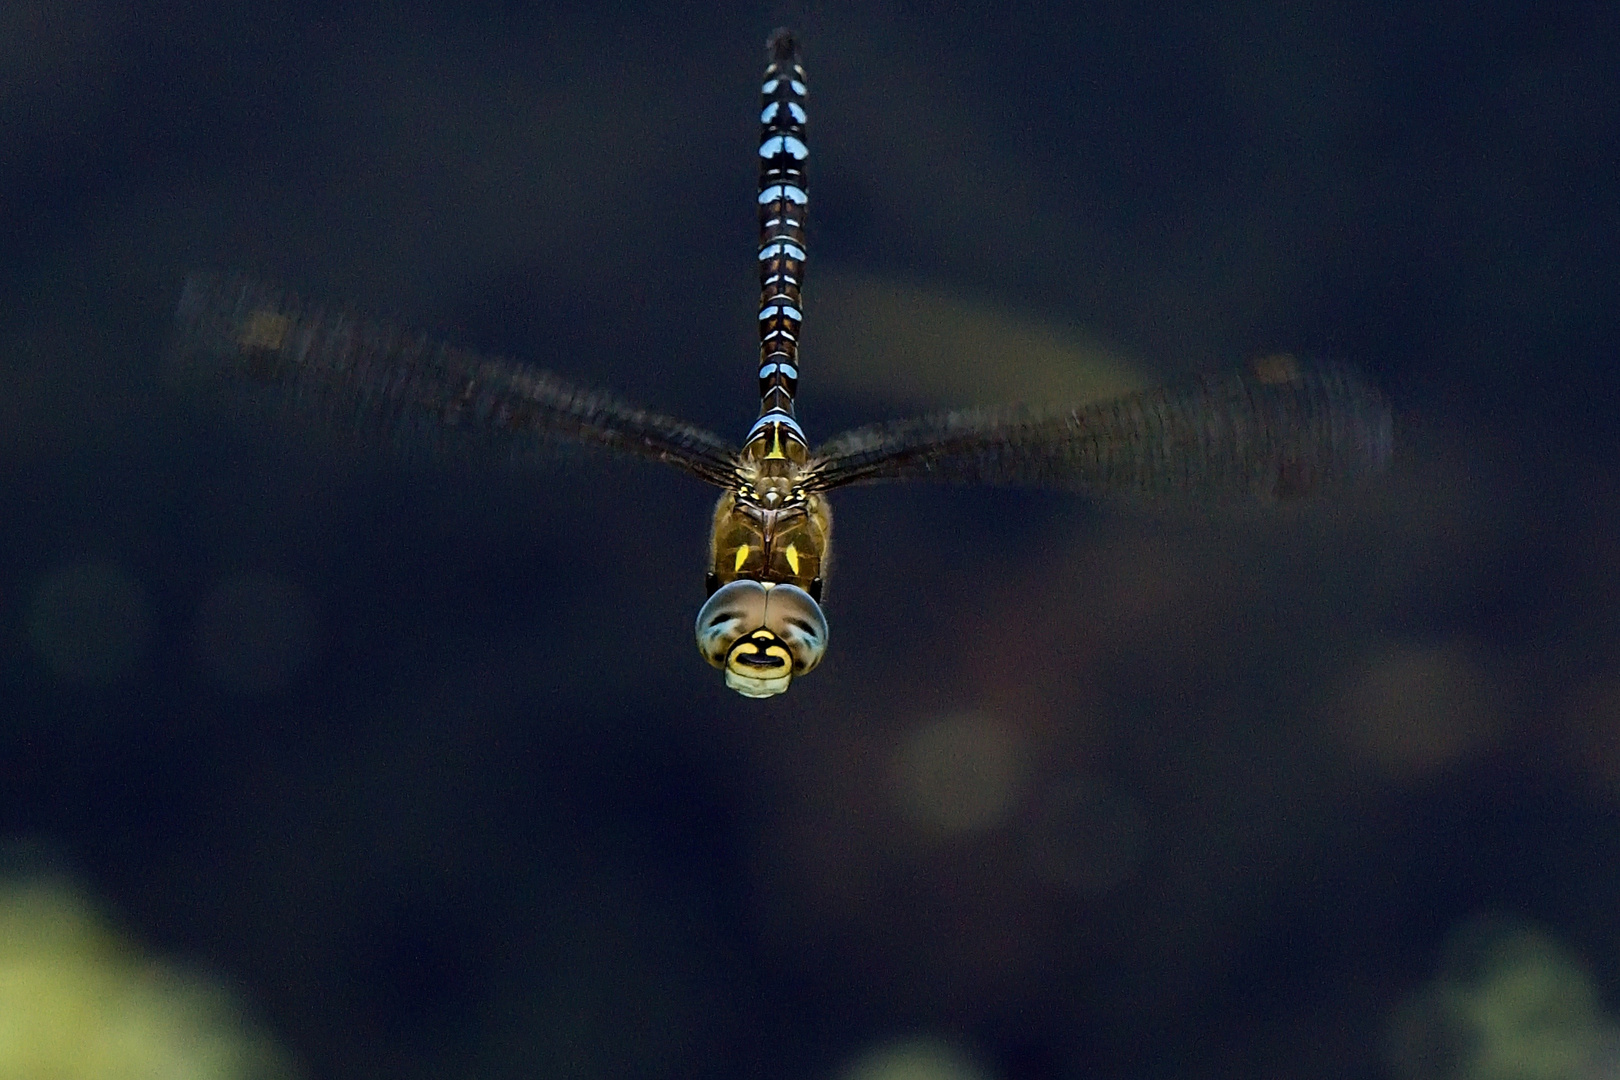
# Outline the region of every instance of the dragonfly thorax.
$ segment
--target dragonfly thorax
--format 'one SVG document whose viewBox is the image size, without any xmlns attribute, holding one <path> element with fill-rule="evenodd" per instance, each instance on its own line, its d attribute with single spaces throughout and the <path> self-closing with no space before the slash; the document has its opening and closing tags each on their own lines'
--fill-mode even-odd
<svg viewBox="0 0 1620 1080">
<path fill-rule="evenodd" d="M 824 496 L 803 489 L 797 465 L 785 462 L 787 469 L 771 468 L 775 461 L 742 470 L 736 487 L 722 495 L 716 504 L 711 539 L 710 591 L 738 579 L 792 585 L 819 599 L 824 585 L 831 523 L 830 509 Z"/>
</svg>

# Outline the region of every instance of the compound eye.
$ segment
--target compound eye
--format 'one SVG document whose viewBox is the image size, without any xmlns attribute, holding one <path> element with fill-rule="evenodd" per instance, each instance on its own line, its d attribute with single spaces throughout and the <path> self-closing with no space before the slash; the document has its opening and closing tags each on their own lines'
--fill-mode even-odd
<svg viewBox="0 0 1620 1080">
<path fill-rule="evenodd" d="M 698 646 L 707 661 L 725 672 L 727 686 L 748 697 L 764 698 L 785 692 L 794 676 L 807 673 L 819 664 L 827 644 L 827 623 L 819 605 L 806 592 L 794 586 L 739 579 L 717 590 L 700 610 L 695 628 Z"/>
<path fill-rule="evenodd" d="M 715 668 L 725 668 L 727 653 L 740 638 L 764 626 L 768 590 L 759 582 L 739 579 L 721 587 L 712 594 L 698 613 L 695 629 L 698 647 L 706 660 Z"/>
<path fill-rule="evenodd" d="M 828 638 L 827 621 L 819 603 L 803 590 L 793 585 L 777 584 L 767 592 L 764 626 L 784 644 L 792 658 L 792 674 L 801 675 L 814 669 L 825 654 Z"/>
</svg>

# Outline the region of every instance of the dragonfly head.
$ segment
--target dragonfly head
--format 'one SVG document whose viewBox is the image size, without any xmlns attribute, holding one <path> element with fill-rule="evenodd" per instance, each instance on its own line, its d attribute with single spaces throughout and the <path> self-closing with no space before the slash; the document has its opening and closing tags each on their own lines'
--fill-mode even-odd
<svg viewBox="0 0 1620 1080">
<path fill-rule="evenodd" d="M 808 673 L 819 664 L 827 645 L 827 622 L 818 602 L 797 586 L 738 579 L 717 590 L 702 607 L 696 621 L 697 646 L 711 665 L 724 671 L 726 685 L 747 697 L 764 698 L 785 692 L 794 676 Z"/>
</svg>

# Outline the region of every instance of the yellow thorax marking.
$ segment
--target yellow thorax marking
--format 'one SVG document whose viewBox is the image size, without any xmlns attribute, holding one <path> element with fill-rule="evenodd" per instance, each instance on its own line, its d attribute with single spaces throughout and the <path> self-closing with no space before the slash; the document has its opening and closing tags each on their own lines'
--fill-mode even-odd
<svg viewBox="0 0 1620 1080">
<path fill-rule="evenodd" d="M 750 546 L 747 544 L 743 544 L 738 547 L 735 557 L 734 566 L 734 572 L 740 571 L 746 560 L 750 552 Z"/>
<path fill-rule="evenodd" d="M 785 557 L 792 571 L 796 576 L 799 572 L 799 554 L 796 549 L 796 545 L 790 542 L 784 552 Z"/>
<path fill-rule="evenodd" d="M 765 456 L 767 460 L 774 459 L 784 459 L 786 456 L 782 449 L 780 437 L 781 425 L 778 423 L 772 425 L 772 446 L 770 451 Z"/>
</svg>

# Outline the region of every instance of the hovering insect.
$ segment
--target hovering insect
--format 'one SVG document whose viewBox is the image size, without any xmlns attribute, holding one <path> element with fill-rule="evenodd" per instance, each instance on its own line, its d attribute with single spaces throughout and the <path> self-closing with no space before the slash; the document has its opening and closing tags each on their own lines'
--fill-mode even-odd
<svg viewBox="0 0 1620 1080">
<path fill-rule="evenodd" d="M 795 416 L 805 258 L 807 87 L 794 35 L 778 29 L 767 42 L 759 150 L 760 412 L 739 449 L 716 435 L 512 361 L 489 358 L 383 324 L 306 305 L 288 292 L 245 278 L 192 277 L 179 306 L 174 362 L 186 375 L 272 383 L 346 423 L 372 422 L 473 432 L 503 440 L 584 444 L 672 464 L 723 490 L 714 512 L 706 599 L 695 621 L 698 649 L 731 688 L 753 699 L 778 695 L 820 663 L 828 645 L 828 624 L 821 604 L 830 560 L 830 491 L 855 483 L 923 479 L 989 484 L 1020 484 L 1107 494 L 1287 497 L 1381 469 L 1391 456 L 1391 414 L 1381 393 L 1351 368 L 1271 357 L 1239 370 L 1070 410 L 970 409 L 852 430 L 812 447 Z"/>
</svg>

